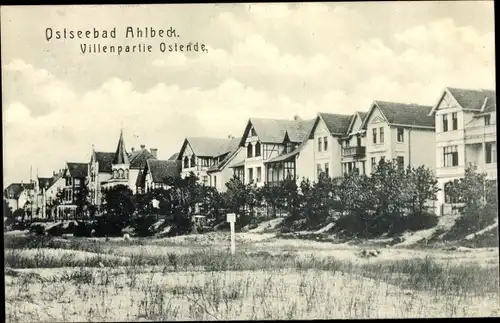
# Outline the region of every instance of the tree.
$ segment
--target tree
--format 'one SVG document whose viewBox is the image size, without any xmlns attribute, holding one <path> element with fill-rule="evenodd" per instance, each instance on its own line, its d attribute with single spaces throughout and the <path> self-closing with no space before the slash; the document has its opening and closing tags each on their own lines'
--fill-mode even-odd
<svg viewBox="0 0 500 323">
<path fill-rule="evenodd" d="M 86 181 L 82 181 L 80 186 L 78 190 L 75 190 L 74 198 L 74 202 L 76 206 L 76 217 L 80 216 L 82 218 L 87 211 L 89 211 L 89 207 L 93 204 L 90 201 L 90 191 L 88 187 L 88 185 Z"/>
<path fill-rule="evenodd" d="M 128 186 L 122 185 L 117 185 L 104 190 L 103 189 L 104 197 L 104 203 L 103 207 L 105 211 L 105 215 L 99 218 L 97 222 L 97 227 L 96 234 L 101 236 L 108 235 L 120 235 L 122 229 L 130 223 L 131 216 L 134 212 L 136 208 L 132 190 Z"/>
<path fill-rule="evenodd" d="M 4 197 L 3 202 L 3 213 L 4 217 L 9 218 L 9 219 L 12 218 L 13 213 L 11 208 L 8 203 L 6 199 Z"/>
</svg>

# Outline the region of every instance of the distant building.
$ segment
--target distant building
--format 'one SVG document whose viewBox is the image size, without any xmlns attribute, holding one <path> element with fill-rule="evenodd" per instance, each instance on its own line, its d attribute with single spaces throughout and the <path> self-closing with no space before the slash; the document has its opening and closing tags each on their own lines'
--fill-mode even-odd
<svg viewBox="0 0 500 323">
<path fill-rule="evenodd" d="M 138 176 L 136 185 L 138 193 L 144 193 L 157 188 L 166 188 L 167 186 L 166 182 L 168 178 L 172 178 L 171 179 L 180 177 L 181 169 L 181 162 L 178 160 L 165 160 L 149 159 L 146 163 L 143 171 Z"/>
<path fill-rule="evenodd" d="M 63 196 L 63 200 L 61 204 L 57 206 L 57 218 L 75 218 L 77 205 L 76 204 L 80 190 L 81 190 L 82 186 L 86 185 L 88 173 L 88 163 L 71 162 L 67 162 L 66 167 L 63 171 L 62 176 L 64 180 Z"/>
<path fill-rule="evenodd" d="M 496 92 L 492 90 L 484 90 L 462 89 L 447 87 L 442 91 L 438 102 L 430 111 L 429 116 L 435 119 L 436 128 L 435 139 L 435 160 L 436 174 L 440 191 L 438 195 L 439 210 L 441 214 L 451 214 L 451 206 L 454 202 L 447 192 L 447 185 L 452 181 L 463 177 L 468 166 L 477 166 L 477 171 L 486 173 L 488 179 L 497 179 L 496 109 Z"/>
<path fill-rule="evenodd" d="M 307 145 L 310 133 L 314 124 L 314 120 L 302 120 L 296 117 L 292 120 L 276 119 L 250 118 L 248 122 L 240 142 L 241 152 L 241 161 L 230 166 L 234 172 L 234 176 L 246 183 L 254 183 L 258 186 L 263 186 L 265 182 L 274 183 L 278 183 L 288 178 L 301 180 L 300 178 L 310 176 L 311 163 L 309 149 L 311 145 Z"/>
<path fill-rule="evenodd" d="M 156 159 L 158 150 L 152 147 L 149 152 L 145 145 L 141 145 L 139 150 L 132 148 L 130 153 L 127 152 L 123 136 L 123 131 L 121 131 L 117 147 L 115 152 L 101 152 L 93 151 L 89 165 L 90 183 L 90 187 L 92 203 L 96 205 L 101 205 L 103 197 L 102 190 L 119 184 L 127 186 L 131 189 L 134 194 L 138 191 L 136 185 L 139 175 L 143 170 L 147 160 L 152 159 Z"/>
<path fill-rule="evenodd" d="M 4 196 L 9 206 L 13 212 L 18 209 L 28 208 L 29 207 L 34 195 L 34 190 L 35 186 L 34 183 L 24 183 L 13 183 L 8 186 L 4 191 Z"/>
<path fill-rule="evenodd" d="M 367 173 L 371 173 L 375 167 L 382 158 L 389 161 L 395 160 L 400 167 L 415 166 L 425 166 L 433 171 L 435 168 L 435 151 L 428 147 L 433 147 L 435 140 L 435 121 L 433 117 L 429 117 L 429 113 L 433 107 L 423 105 L 378 101 L 374 101 L 363 122 L 361 127 L 364 131 L 366 137 L 364 141 L 366 148 L 359 151 L 366 150 Z M 352 148 L 344 142 L 343 152 L 345 156 Z M 348 163 L 348 168 L 343 170 L 348 172 L 351 168 Z"/>
<path fill-rule="evenodd" d="M 192 171 L 199 179 L 200 183 L 207 186 L 211 185 L 217 187 L 217 178 L 219 170 L 215 167 L 221 164 L 227 156 L 233 153 L 238 147 L 239 138 L 215 138 L 193 137 L 187 137 L 184 141 L 178 156 L 177 160 L 181 162 L 181 176 L 186 178 Z M 222 183 L 222 177 L 219 182 Z"/>
</svg>

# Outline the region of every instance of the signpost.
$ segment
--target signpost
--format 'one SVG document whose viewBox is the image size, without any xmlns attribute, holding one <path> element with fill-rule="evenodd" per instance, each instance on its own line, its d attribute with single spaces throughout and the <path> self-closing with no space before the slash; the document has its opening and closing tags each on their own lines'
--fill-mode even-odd
<svg viewBox="0 0 500 323">
<path fill-rule="evenodd" d="M 227 216 L 227 222 L 231 223 L 230 224 L 231 236 L 231 254 L 234 255 L 235 253 L 235 228 L 236 214 L 234 213 L 228 213 Z"/>
</svg>

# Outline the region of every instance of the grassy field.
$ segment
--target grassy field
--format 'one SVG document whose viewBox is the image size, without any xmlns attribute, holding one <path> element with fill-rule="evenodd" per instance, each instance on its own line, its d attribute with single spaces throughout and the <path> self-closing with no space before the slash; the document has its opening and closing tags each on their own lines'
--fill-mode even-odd
<svg viewBox="0 0 500 323">
<path fill-rule="evenodd" d="M 476 249 L 472 251 L 454 251 L 399 248 L 382 248 L 379 257 L 365 258 L 358 256 L 362 247 L 320 242 L 277 238 L 270 234 L 241 233 L 237 235 L 237 255 L 231 256 L 228 251 L 229 237 L 224 232 L 163 239 L 110 239 L 33 237 L 22 235 L 5 236 L 6 322 L 107 321 L 270 319 L 402 318 L 496 316 L 500 315 L 498 249 Z"/>
</svg>

